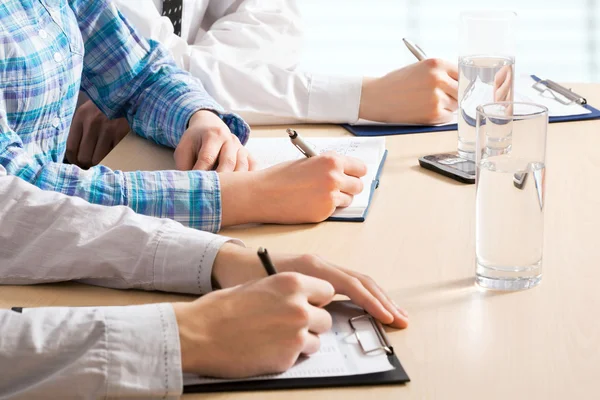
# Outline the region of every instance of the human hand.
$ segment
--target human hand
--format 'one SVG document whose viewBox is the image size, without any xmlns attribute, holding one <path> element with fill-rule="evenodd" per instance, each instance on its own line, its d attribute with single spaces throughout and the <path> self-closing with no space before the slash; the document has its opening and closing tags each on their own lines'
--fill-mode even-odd
<svg viewBox="0 0 600 400">
<path fill-rule="evenodd" d="M 127 120 L 123 118 L 114 120 L 109 120 L 96 106 L 90 99 L 78 108 L 74 116 L 67 141 L 66 157 L 69 162 L 86 169 L 99 164 L 118 143 L 127 135 L 130 130 Z"/>
<path fill-rule="evenodd" d="M 359 114 L 360 118 L 376 121 L 392 123 L 438 124 L 450 121 L 453 117 L 453 113 L 458 107 L 458 71 L 456 65 L 439 59 L 428 59 L 392 72 L 380 78 L 364 78 L 363 83 Z"/>
<path fill-rule="evenodd" d="M 292 367 L 301 354 L 312 354 L 320 349 L 320 341 L 317 335 L 328 331 L 332 324 L 331 316 L 323 307 L 333 300 L 334 290 L 330 284 L 319 279 L 295 273 L 282 273 L 261 280 L 211 293 L 193 302 L 173 304 L 179 330 L 183 372 L 222 378 L 240 378 L 282 372 Z"/>
<path fill-rule="evenodd" d="M 239 140 L 229 129 L 219 116 L 209 110 L 200 110 L 191 117 L 188 128 L 184 133 L 174 153 L 176 167 L 180 170 L 210 170 L 215 169 L 219 172 L 242 171 L 248 171 L 256 168 L 256 162 Z"/>
<path fill-rule="evenodd" d="M 269 168 L 245 174 L 220 174 L 222 209 L 222 225 L 227 226 L 248 223 L 278 223 L 287 224 L 320 222 L 326 219 L 339 207 L 346 207 L 352 202 L 353 196 L 362 192 L 364 183 L 359 179 L 367 173 L 367 167 L 363 162 L 355 158 L 342 156 L 332 153 L 279 164 Z"/>
<path fill-rule="evenodd" d="M 295 272 L 321 279 L 330 283 L 333 287 L 336 293 L 347 296 L 355 303 L 381 322 L 396 328 L 406 328 L 408 324 L 408 313 L 397 306 L 377 283 L 370 277 L 348 269 L 337 266 L 316 256 L 310 255 L 294 256 L 290 255 L 270 254 L 273 262 L 279 272 Z M 221 248 L 215 260 L 212 273 L 215 281 L 223 288 L 231 287 L 264 277 L 266 273 L 255 251 L 233 244 L 225 244 Z"/>
<path fill-rule="evenodd" d="M 496 102 L 513 101 L 513 65 L 506 65 L 501 68 L 496 74 L 494 80 L 494 101 Z"/>
</svg>

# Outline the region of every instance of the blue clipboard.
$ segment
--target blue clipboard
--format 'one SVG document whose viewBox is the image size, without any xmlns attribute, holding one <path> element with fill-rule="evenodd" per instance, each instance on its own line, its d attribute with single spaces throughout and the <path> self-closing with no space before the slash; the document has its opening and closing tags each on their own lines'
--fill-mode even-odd
<svg viewBox="0 0 600 400">
<path fill-rule="evenodd" d="M 379 187 L 380 182 L 380 178 L 386 158 L 387 158 L 388 150 L 385 150 L 378 168 L 378 170 L 374 180 L 372 181 L 370 190 L 369 201 L 367 206 L 362 216 L 358 217 L 352 217 L 332 216 L 327 219 L 327 221 L 348 222 L 364 222 L 370 208 L 375 190 Z"/>
<path fill-rule="evenodd" d="M 343 124 L 342 127 L 354 135 L 361 137 L 386 136 L 393 135 L 412 134 L 458 130 L 458 124 L 452 124 L 437 126 L 413 125 L 365 125 L 359 126 L 355 125 Z M 592 112 L 588 114 L 571 116 L 554 116 L 549 118 L 549 123 L 556 123 L 600 119 L 600 110 L 593 107 L 588 104 L 582 106 Z M 538 83 L 541 79 L 534 75 L 530 76 Z"/>
</svg>

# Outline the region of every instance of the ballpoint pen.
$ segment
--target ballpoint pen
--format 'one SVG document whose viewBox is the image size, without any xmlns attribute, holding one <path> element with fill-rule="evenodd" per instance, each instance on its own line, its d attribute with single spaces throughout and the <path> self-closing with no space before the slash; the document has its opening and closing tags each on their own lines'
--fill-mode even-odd
<svg viewBox="0 0 600 400">
<path fill-rule="evenodd" d="M 260 260 L 265 270 L 269 276 L 276 275 L 277 271 L 268 253 L 266 248 L 260 247 L 257 253 Z"/>
<path fill-rule="evenodd" d="M 583 105 L 587 104 L 587 100 L 582 96 L 575 93 L 570 89 L 568 89 L 557 83 L 551 80 L 547 79 L 544 82 L 546 86 L 552 90 L 557 92 L 562 95 L 568 99 L 573 101 L 580 105 Z"/>
<path fill-rule="evenodd" d="M 417 59 L 418 61 L 422 61 L 426 59 L 427 57 L 423 50 L 417 45 L 412 42 L 408 39 L 403 37 L 403 41 L 406 46 L 410 51 Z"/>
<path fill-rule="evenodd" d="M 313 157 L 318 155 L 312 147 L 303 140 L 303 139 L 295 130 L 288 128 L 286 131 L 291 141 L 296 148 L 303 154 L 308 158 Z"/>
</svg>

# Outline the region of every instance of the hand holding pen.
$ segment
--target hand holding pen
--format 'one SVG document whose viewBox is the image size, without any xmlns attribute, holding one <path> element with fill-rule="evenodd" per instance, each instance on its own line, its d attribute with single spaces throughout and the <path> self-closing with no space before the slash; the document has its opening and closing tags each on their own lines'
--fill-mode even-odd
<svg viewBox="0 0 600 400">
<path fill-rule="evenodd" d="M 390 123 L 431 125 L 449 122 L 454 118 L 454 112 L 458 107 L 458 72 L 457 65 L 440 59 L 428 58 L 424 51 L 420 47 L 409 40 L 404 38 L 404 43 L 419 62 L 392 72 L 380 78 L 364 78 L 359 116 L 364 119 Z"/>
</svg>

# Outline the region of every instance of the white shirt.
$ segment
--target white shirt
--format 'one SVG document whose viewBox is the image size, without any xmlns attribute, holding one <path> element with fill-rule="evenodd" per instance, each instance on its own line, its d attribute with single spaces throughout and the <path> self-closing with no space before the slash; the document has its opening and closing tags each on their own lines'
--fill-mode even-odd
<svg viewBox="0 0 600 400">
<path fill-rule="evenodd" d="M 218 251 L 228 238 L 187 228 L 171 220 L 151 218 L 137 214 L 127 207 L 107 207 L 89 204 L 78 198 L 41 190 L 14 176 L 8 176 L 0 165 L 0 284 L 16 285 L 66 281 L 75 281 L 115 288 L 130 288 L 199 294 L 212 290 L 211 282 L 212 266 Z M 21 314 L 8 310 L 0 310 L 0 398 L 23 399 L 46 398 L 110 398 L 134 396 L 144 398 L 178 398 L 183 388 L 178 329 L 173 309 L 169 303 L 126 307 L 38 308 L 27 309 Z"/>
<path fill-rule="evenodd" d="M 179 65 L 201 80 L 209 93 L 225 108 L 240 115 L 251 125 L 270 124 L 285 124 L 299 122 L 330 122 L 335 123 L 354 122 L 358 119 L 362 82 L 362 77 L 332 76 L 303 72 L 296 69 L 301 57 L 302 41 L 301 19 L 295 0 L 183 0 L 182 38 L 175 35 L 173 27 L 168 17 L 161 17 L 163 0 L 113 0 L 124 14 L 143 35 L 160 42 L 170 50 Z"/>
</svg>

